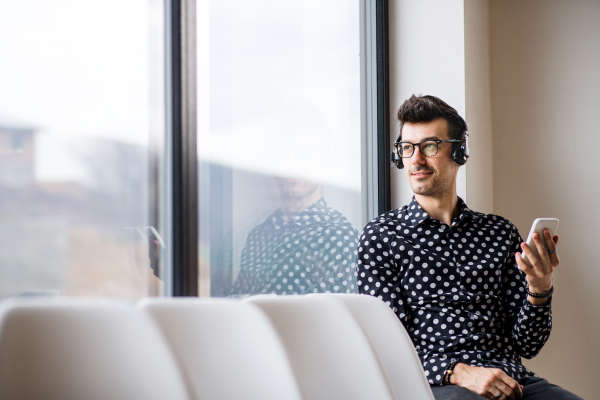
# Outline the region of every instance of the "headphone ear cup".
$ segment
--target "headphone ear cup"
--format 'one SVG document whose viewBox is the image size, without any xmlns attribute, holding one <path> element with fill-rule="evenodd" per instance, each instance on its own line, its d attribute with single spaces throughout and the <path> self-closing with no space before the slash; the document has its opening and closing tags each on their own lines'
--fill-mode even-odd
<svg viewBox="0 0 600 400">
<path fill-rule="evenodd" d="M 394 150 L 391 154 L 391 161 L 394 166 L 399 169 L 403 169 L 403 165 L 401 157 L 400 158 L 396 150 Z"/>
<path fill-rule="evenodd" d="M 452 146 L 452 150 L 451 157 L 455 163 L 459 165 L 463 165 L 466 163 L 468 156 L 468 151 L 469 150 L 465 151 L 465 144 L 461 143 L 453 143 Z"/>
<path fill-rule="evenodd" d="M 465 124 L 464 144 L 461 143 L 461 153 L 463 161 L 463 164 L 465 164 L 470 155 L 469 142 L 468 144 L 469 134 L 466 125 L 466 121 Z"/>
</svg>

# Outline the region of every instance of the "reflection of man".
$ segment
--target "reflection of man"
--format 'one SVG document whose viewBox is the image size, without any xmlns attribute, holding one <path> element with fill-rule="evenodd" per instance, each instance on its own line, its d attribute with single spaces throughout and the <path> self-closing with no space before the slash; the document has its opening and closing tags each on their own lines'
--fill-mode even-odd
<svg viewBox="0 0 600 400">
<path fill-rule="evenodd" d="M 551 301 L 553 273 L 559 262 L 556 252 L 557 236 L 551 237 L 548 232 L 535 239 L 541 258 L 536 258 L 521 238 L 515 226 L 502 217 L 474 212 L 457 196 L 456 187 L 457 172 L 468 156 L 466 124 L 454 109 L 434 96 L 412 97 L 402 105 L 398 112 L 401 136 L 397 142 L 397 165 L 404 168 L 415 196 L 409 205 L 380 216 L 365 227 L 359 243 L 358 256 L 358 282 L 359 292 L 380 297 L 390 305 L 410 334 L 436 399 L 580 399 L 574 395 L 538 377 L 521 364 L 521 357 L 532 358 L 539 352 L 549 336 L 551 328 Z M 521 258 L 521 249 L 533 262 L 534 268 L 528 267 Z"/>
<path fill-rule="evenodd" d="M 246 245 L 242 253 L 241 268 L 232 290 L 232 294 L 293 294 L 319 292 L 336 292 L 351 293 L 356 292 L 355 251 L 358 232 L 341 213 L 329 207 L 322 196 L 322 185 L 300 179 L 284 178 L 275 178 L 280 192 L 282 205 L 263 223 L 252 230 L 248 236 Z"/>
</svg>

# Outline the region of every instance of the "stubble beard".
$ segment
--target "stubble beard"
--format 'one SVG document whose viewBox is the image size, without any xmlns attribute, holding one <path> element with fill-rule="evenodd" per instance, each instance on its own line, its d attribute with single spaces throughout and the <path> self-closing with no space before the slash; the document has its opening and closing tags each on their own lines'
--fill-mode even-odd
<svg viewBox="0 0 600 400">
<path fill-rule="evenodd" d="M 422 185 L 417 182 L 413 184 L 413 182 L 411 179 L 411 187 L 414 193 L 418 195 L 435 198 L 442 198 L 452 190 L 452 181 L 451 176 L 447 177 L 437 176 L 434 175 L 430 181 Z M 410 172 L 425 171 L 430 171 L 435 173 L 435 171 L 427 169 L 417 169 Z"/>
</svg>

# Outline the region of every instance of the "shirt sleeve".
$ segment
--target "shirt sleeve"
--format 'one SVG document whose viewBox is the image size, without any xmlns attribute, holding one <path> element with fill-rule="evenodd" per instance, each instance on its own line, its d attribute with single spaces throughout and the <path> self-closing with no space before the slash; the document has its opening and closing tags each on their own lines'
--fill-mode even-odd
<svg viewBox="0 0 600 400">
<path fill-rule="evenodd" d="M 252 283 L 253 279 L 248 269 L 248 245 L 242 250 L 241 261 L 241 267 L 237 277 L 236 278 L 231 290 L 230 295 L 237 295 L 252 294 Z"/>
<path fill-rule="evenodd" d="M 327 238 L 320 251 L 318 259 L 318 268 L 322 271 L 319 286 L 319 291 L 327 293 L 357 293 L 356 260 L 356 252 L 358 232 L 348 224 L 348 226 L 338 227 L 333 227 L 325 231 Z"/>
<path fill-rule="evenodd" d="M 516 353 L 525 358 L 530 359 L 536 356 L 549 338 L 552 326 L 551 301 L 543 305 L 537 306 L 529 302 L 527 298 L 525 273 L 521 271 L 515 260 L 515 253 L 521 251 L 520 245 L 523 241 L 515 226 L 511 235 L 511 248 L 510 255 L 506 261 L 504 269 L 503 287 L 508 303 L 508 328 L 512 330 L 508 335 L 513 339 Z"/>
<path fill-rule="evenodd" d="M 359 239 L 356 264 L 357 268 L 358 292 L 378 297 L 391 307 L 407 329 L 408 314 L 405 299 L 402 292 L 400 276 L 401 272 L 399 256 L 394 254 L 389 243 L 393 236 L 388 235 L 388 230 L 372 222 L 365 227 Z"/>
<path fill-rule="evenodd" d="M 401 277 L 404 273 L 403 267 L 403 260 L 399 254 L 394 254 L 391 244 L 393 240 L 398 240 L 395 235 L 389 235 L 386 228 L 373 223 L 366 226 L 359 240 L 357 258 L 358 289 L 359 293 L 375 296 L 387 303 L 397 315 L 407 331 L 410 332 L 409 324 L 410 314 L 401 284 Z M 429 383 L 433 385 L 441 385 L 446 370 L 453 360 L 444 355 L 439 357 L 418 353 Z"/>
<path fill-rule="evenodd" d="M 357 247 L 358 231 L 351 226 L 346 231 L 342 231 L 341 236 L 338 240 L 337 245 L 337 253 L 335 256 L 339 269 L 336 274 L 335 281 L 334 292 L 353 293 L 357 293 L 357 276 L 356 261 Z"/>
</svg>

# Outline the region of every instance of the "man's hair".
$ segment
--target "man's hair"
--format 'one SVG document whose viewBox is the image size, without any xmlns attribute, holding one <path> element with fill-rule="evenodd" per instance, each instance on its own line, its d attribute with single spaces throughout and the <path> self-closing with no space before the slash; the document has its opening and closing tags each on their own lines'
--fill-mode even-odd
<svg viewBox="0 0 600 400">
<path fill-rule="evenodd" d="M 400 140 L 403 127 L 405 123 L 424 123 L 432 121 L 439 118 L 444 118 L 448 124 L 448 133 L 451 139 L 464 140 L 464 134 L 467 130 L 467 126 L 464 120 L 455 109 L 437 97 L 428 95 L 421 95 L 417 96 L 413 95 L 403 103 L 400 107 L 397 115 L 400 122 L 400 134 L 397 140 Z"/>
</svg>

